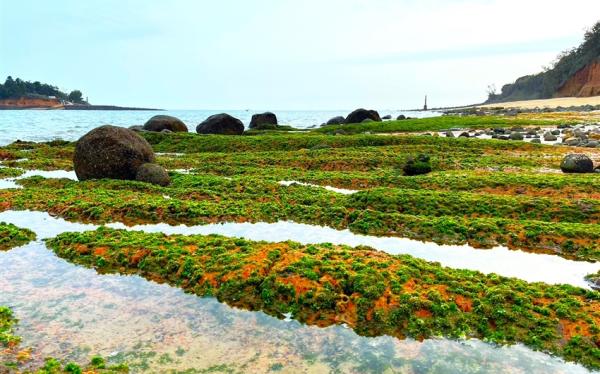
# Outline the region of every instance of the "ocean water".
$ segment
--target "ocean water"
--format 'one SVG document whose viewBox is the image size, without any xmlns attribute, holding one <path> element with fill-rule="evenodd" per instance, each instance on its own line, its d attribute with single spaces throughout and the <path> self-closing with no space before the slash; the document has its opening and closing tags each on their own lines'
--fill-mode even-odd
<svg viewBox="0 0 600 374">
<path fill-rule="evenodd" d="M 25 141 L 47 141 L 56 139 L 75 140 L 94 128 L 105 124 L 127 127 L 134 125 L 142 125 L 151 117 L 158 114 L 172 115 L 181 119 L 188 127 L 190 131 L 195 131 L 195 127 L 209 116 L 215 114 L 225 112 L 240 119 L 247 127 L 252 115 L 263 111 L 218 110 L 214 111 L 200 110 L 133 111 L 77 111 L 55 110 L 0 110 L 0 145 L 6 145 L 18 139 Z M 333 117 L 348 114 L 351 110 L 331 110 L 329 111 L 274 111 L 280 124 L 293 126 L 302 129 L 320 125 Z M 424 112 L 406 112 L 394 110 L 379 110 L 381 116 L 390 115 L 395 118 L 402 113 L 406 116 L 422 118 L 439 115 L 439 113 L 430 111 Z"/>
</svg>

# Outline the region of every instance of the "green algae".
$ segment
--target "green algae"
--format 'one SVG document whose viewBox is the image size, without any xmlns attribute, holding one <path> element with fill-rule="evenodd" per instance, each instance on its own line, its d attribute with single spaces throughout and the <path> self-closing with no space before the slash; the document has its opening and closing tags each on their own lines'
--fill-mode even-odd
<svg viewBox="0 0 600 374">
<path fill-rule="evenodd" d="M 5 306 L 0 306 L 0 345 L 5 348 L 10 346 L 14 346 L 20 343 L 20 337 L 14 335 L 14 327 L 18 321 L 15 318 L 11 309 Z"/>
<path fill-rule="evenodd" d="M 32 231 L 25 229 L 20 228 L 12 224 L 7 224 L 3 222 L 0 222 L 0 251 L 4 251 L 26 244 L 31 241 L 35 239 L 36 235 Z"/>
<path fill-rule="evenodd" d="M 519 117 L 489 116 L 441 116 L 432 118 L 416 119 L 411 119 L 396 121 L 375 122 L 356 124 L 332 125 L 326 126 L 313 131 L 332 134 L 339 129 L 343 129 L 345 133 L 351 134 L 367 132 L 380 133 L 413 132 L 426 131 L 438 131 L 447 130 L 451 128 L 472 129 L 499 128 L 524 126 L 525 127 L 548 126 L 565 123 L 561 120 L 549 119 L 531 119 Z M 575 125 L 578 121 L 572 120 L 568 122 Z"/>
<path fill-rule="evenodd" d="M 9 178 L 14 178 L 19 176 L 23 174 L 24 170 L 16 168 L 4 167 L 0 169 L 0 179 Z"/>
<path fill-rule="evenodd" d="M 500 344 L 522 343 L 534 349 L 552 353 L 593 368 L 600 368 L 600 350 L 597 346 L 600 338 L 600 294 L 569 286 L 552 286 L 464 270 L 455 270 L 404 255 L 394 256 L 363 247 L 334 246 L 330 244 L 304 245 L 292 242 L 276 243 L 258 242 L 218 236 L 189 236 L 153 234 L 101 228 L 92 232 L 62 234 L 46 242 L 59 256 L 77 264 L 95 268 L 100 272 L 134 273 L 151 280 L 168 283 L 201 296 L 212 296 L 233 306 L 262 311 L 281 318 L 288 312 L 300 322 L 321 326 L 345 323 L 361 335 L 370 336 L 386 335 L 423 339 L 438 336 L 453 338 L 477 338 Z"/>
<path fill-rule="evenodd" d="M 231 221 L 235 222 L 291 220 L 302 223 L 319 224 L 341 229 L 346 228 L 358 233 L 386 236 L 400 236 L 446 244 L 469 244 L 476 247 L 485 248 L 501 245 L 537 252 L 557 254 L 566 258 L 582 260 L 600 260 L 600 227 L 597 223 L 598 211 L 598 199 L 563 199 L 523 196 L 474 194 L 465 192 L 453 193 L 428 190 L 404 189 L 373 189 L 346 196 L 319 188 L 304 186 L 282 186 L 277 183 L 250 177 L 228 179 L 211 176 L 185 175 L 173 174 L 171 187 L 163 188 L 138 182 L 109 180 L 78 182 L 67 180 L 53 180 L 35 177 L 21 181 L 26 189 L 0 192 L 0 198 L 9 203 L 0 209 L 27 209 L 47 211 L 67 219 L 100 223 L 115 221 L 142 223 L 200 224 Z"/>
</svg>

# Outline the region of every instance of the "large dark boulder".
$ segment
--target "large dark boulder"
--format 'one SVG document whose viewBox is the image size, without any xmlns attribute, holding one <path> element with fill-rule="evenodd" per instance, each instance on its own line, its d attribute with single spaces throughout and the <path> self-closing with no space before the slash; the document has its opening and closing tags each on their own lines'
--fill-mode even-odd
<svg viewBox="0 0 600 374">
<path fill-rule="evenodd" d="M 345 120 L 345 124 L 351 124 L 362 123 L 365 119 L 369 119 L 376 122 L 381 122 L 382 120 L 379 115 L 377 111 L 373 110 L 367 110 L 362 108 L 354 111 L 347 116 Z"/>
<path fill-rule="evenodd" d="M 327 121 L 326 125 L 340 125 L 344 123 L 345 122 L 345 118 L 342 116 L 337 116 L 332 118 Z"/>
<path fill-rule="evenodd" d="M 583 154 L 570 154 L 565 156 L 560 165 L 561 169 L 564 173 L 592 173 L 594 170 L 593 162 L 589 157 Z"/>
<path fill-rule="evenodd" d="M 79 180 L 98 179 L 105 178 L 134 180 L 138 169 L 142 164 L 154 162 L 155 155 L 149 143 L 134 131 L 124 128 L 107 125 L 92 130 L 78 140 L 75 149 L 74 160 L 74 169 Z"/>
<path fill-rule="evenodd" d="M 276 129 L 278 124 L 277 118 L 275 114 L 270 112 L 266 112 L 259 114 L 254 114 L 251 119 L 249 126 L 250 129 L 259 129 L 257 130 L 266 129 Z"/>
<path fill-rule="evenodd" d="M 166 170 L 162 167 L 156 164 L 151 163 L 147 163 L 139 166 L 136 176 L 136 180 L 143 182 L 150 183 L 162 186 L 166 186 L 170 184 L 170 178 Z"/>
<path fill-rule="evenodd" d="M 244 130 L 244 125 L 240 120 L 225 113 L 210 116 L 204 121 L 198 125 L 196 129 L 197 133 L 202 134 L 211 134 L 234 135 L 239 135 L 243 134 Z"/>
<path fill-rule="evenodd" d="M 168 130 L 172 132 L 188 132 L 187 126 L 178 118 L 166 115 L 156 115 L 151 118 L 144 124 L 143 129 L 147 131 L 160 132 L 164 130 Z"/>
</svg>

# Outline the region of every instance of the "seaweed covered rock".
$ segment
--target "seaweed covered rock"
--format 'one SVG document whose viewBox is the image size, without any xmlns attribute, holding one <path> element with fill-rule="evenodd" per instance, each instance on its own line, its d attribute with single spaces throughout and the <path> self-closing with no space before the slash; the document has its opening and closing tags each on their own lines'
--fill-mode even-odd
<svg viewBox="0 0 600 374">
<path fill-rule="evenodd" d="M 274 113 L 268 112 L 258 114 L 254 114 L 251 119 L 249 126 L 250 129 L 256 129 L 260 130 L 269 129 L 277 129 L 278 123 L 277 117 Z"/>
<path fill-rule="evenodd" d="M 139 181 L 153 184 L 162 186 L 166 186 L 170 184 L 170 178 L 166 170 L 162 167 L 156 164 L 150 163 L 145 163 L 139 167 L 136 176 L 136 180 Z"/>
<path fill-rule="evenodd" d="M 155 156 L 152 148 L 149 143 L 135 132 L 129 129 L 107 125 L 92 130 L 78 140 L 76 146 L 73 160 L 75 172 L 79 180 L 98 179 L 104 178 L 134 180 L 136 176 L 138 169 L 142 164 L 154 162 Z"/>
<path fill-rule="evenodd" d="M 172 132 L 188 132 L 187 126 L 179 119 L 175 117 L 166 115 L 156 115 L 151 118 L 144 124 L 143 129 L 147 131 L 159 132 L 163 132 L 164 130 L 168 130 Z"/>
<path fill-rule="evenodd" d="M 412 176 L 426 174 L 431 172 L 432 168 L 430 162 L 430 157 L 427 155 L 421 154 L 416 157 L 410 157 L 407 161 L 403 169 L 404 175 L 408 176 Z"/>
<path fill-rule="evenodd" d="M 524 140 L 524 136 L 523 133 L 519 132 L 514 132 L 510 134 L 509 137 L 510 140 L 520 141 Z"/>
<path fill-rule="evenodd" d="M 233 135 L 239 135 L 243 134 L 244 130 L 244 126 L 242 122 L 238 119 L 230 115 L 225 113 L 221 113 L 209 117 L 204 121 L 198 125 L 196 129 L 197 133 L 202 134 L 210 134 Z"/>
<path fill-rule="evenodd" d="M 564 173 L 590 173 L 594 171 L 593 161 L 587 156 L 583 154 L 570 154 L 565 156 L 560 165 L 561 169 Z"/>
<path fill-rule="evenodd" d="M 377 111 L 373 110 L 367 110 L 362 108 L 354 111 L 347 116 L 344 123 L 348 124 L 352 124 L 361 123 L 367 119 L 377 122 L 381 122 L 382 120 L 379 115 Z"/>
</svg>

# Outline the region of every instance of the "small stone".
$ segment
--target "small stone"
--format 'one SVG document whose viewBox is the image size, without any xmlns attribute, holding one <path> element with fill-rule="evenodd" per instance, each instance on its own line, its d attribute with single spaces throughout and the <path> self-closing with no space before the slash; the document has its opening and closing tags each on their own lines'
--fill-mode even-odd
<svg viewBox="0 0 600 374">
<path fill-rule="evenodd" d="M 153 184 L 162 186 L 166 186 L 170 184 L 170 178 L 166 170 L 162 167 L 156 164 L 152 163 L 145 163 L 139 167 L 136 176 L 136 180 L 139 181 Z"/>
</svg>

